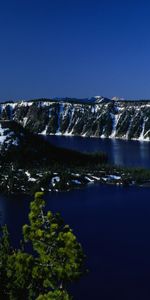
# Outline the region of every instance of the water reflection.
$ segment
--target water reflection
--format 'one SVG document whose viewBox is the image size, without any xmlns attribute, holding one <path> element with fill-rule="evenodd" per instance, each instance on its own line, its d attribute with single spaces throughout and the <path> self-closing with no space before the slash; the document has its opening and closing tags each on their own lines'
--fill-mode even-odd
<svg viewBox="0 0 150 300">
<path fill-rule="evenodd" d="M 150 149 L 150 144 L 146 142 L 132 141 L 125 141 L 117 140 L 113 139 L 115 140 L 111 140 L 112 149 L 111 150 L 111 159 L 114 164 L 126 166 L 137 167 L 142 167 L 149 168 L 150 166 L 150 155 L 149 157 Z"/>
<path fill-rule="evenodd" d="M 139 142 L 139 146 L 141 155 L 141 159 L 145 159 L 146 158 L 147 162 L 149 158 L 150 160 L 150 148 L 147 144 L 149 143 L 145 142 Z"/>
<path fill-rule="evenodd" d="M 122 166 L 137 167 L 150 168 L 150 142 L 133 141 L 114 139 L 87 138 L 77 137 L 54 136 L 47 136 L 46 139 L 56 145 L 59 146 L 77 150 L 82 151 L 90 152 L 103 151 L 107 153 L 109 158 L 109 161 L 115 164 Z"/>
<path fill-rule="evenodd" d="M 124 151 L 122 151 L 122 145 L 120 145 L 116 139 L 112 139 L 110 142 L 111 146 L 111 151 L 110 149 L 111 156 L 111 160 L 114 164 L 118 165 L 122 165 L 123 164 L 124 166 L 125 162 Z"/>
</svg>

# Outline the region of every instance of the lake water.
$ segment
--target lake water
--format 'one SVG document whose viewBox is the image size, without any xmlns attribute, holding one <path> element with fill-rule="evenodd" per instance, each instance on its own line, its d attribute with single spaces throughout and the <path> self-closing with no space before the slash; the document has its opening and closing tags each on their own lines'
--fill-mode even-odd
<svg viewBox="0 0 150 300">
<path fill-rule="evenodd" d="M 81 243 L 87 256 L 87 266 L 90 272 L 86 275 L 77 283 L 73 285 L 72 290 L 75 300 L 150 300 L 150 199 L 150 188 L 109 186 L 94 184 L 89 184 L 87 187 L 79 190 L 73 190 L 69 192 L 53 193 L 46 195 L 47 208 L 54 212 L 59 211 L 64 218 L 66 223 L 70 224 Z M 0 202 L 1 224 L 7 223 L 13 240 L 13 244 L 16 246 L 21 235 L 21 225 L 27 222 L 27 216 L 29 209 L 29 204 L 31 197 L 21 196 L 14 196 L 8 197 L 0 195 Z M 67 138 L 67 146 L 71 148 L 74 142 L 76 145 L 75 149 L 85 150 L 83 143 L 87 145 L 88 151 L 92 151 L 92 143 L 94 143 L 94 150 L 98 150 L 95 145 L 100 143 L 104 146 L 108 143 L 107 147 L 113 143 L 109 140 L 100 140 L 89 139 L 89 145 L 87 139 L 81 139 L 80 147 L 77 148 L 77 139 L 71 138 Z M 131 157 L 134 159 L 134 154 L 130 151 L 135 148 L 135 156 L 139 150 L 139 143 L 135 142 L 129 143 L 128 151 L 125 151 L 124 147 L 119 145 L 125 152 L 124 154 L 120 153 L 120 157 L 126 157 L 125 160 L 129 162 Z M 143 151 L 143 161 L 141 153 L 135 166 L 146 166 L 150 166 L 150 158 L 146 158 Z M 145 153 L 149 152 L 149 144 L 144 142 Z M 124 165 L 124 160 L 119 162 Z M 59 140 L 57 136 L 57 145 Z M 124 145 L 128 145 L 126 141 Z"/>
<path fill-rule="evenodd" d="M 137 167 L 150 168 L 150 142 L 131 141 L 118 139 L 109 139 L 91 138 L 60 136 L 55 136 L 46 136 L 47 140 L 58 146 L 81 151 L 92 152 L 102 151 L 107 153 L 110 162 L 114 164 L 124 166 Z"/>
</svg>

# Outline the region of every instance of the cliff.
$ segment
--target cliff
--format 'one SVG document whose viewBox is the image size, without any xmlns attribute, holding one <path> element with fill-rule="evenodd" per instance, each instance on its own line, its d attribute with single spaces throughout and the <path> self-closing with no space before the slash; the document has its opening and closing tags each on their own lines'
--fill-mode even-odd
<svg viewBox="0 0 150 300">
<path fill-rule="evenodd" d="M 116 101 L 107 99 L 107 98 L 98 97 L 90 101 L 80 101 L 68 99 L 50 100 L 25 101 L 13 103 L 6 103 L 0 104 L 0 119 L 5 120 L 15 120 L 33 133 L 83 136 L 91 137 L 112 138 L 144 140 L 150 140 L 150 101 Z"/>
</svg>

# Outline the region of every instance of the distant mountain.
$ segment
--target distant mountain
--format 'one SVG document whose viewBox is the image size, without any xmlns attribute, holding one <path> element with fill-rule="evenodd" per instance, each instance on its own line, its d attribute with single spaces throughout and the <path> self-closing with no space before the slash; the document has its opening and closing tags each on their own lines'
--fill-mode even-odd
<svg viewBox="0 0 150 300">
<path fill-rule="evenodd" d="M 67 102 L 72 103 L 90 103 L 95 102 L 98 98 L 101 99 L 109 99 L 107 100 L 111 101 L 110 99 L 100 96 L 94 96 L 92 97 L 82 98 L 66 97 L 59 97 L 45 98 L 41 98 L 25 100 L 21 99 L 23 100 L 13 101 L 9 101 L 1 102 L 1 104 L 11 103 L 22 102 L 29 102 L 27 103 L 34 102 L 60 102 L 69 103 Z"/>
<path fill-rule="evenodd" d="M 50 99 L 53 101 L 63 102 L 68 103 L 66 102 L 79 103 L 96 103 L 107 102 L 111 101 L 111 99 L 101 96 L 92 96 L 94 97 L 86 98 L 74 98 L 64 97 L 66 98 L 57 97 Z"/>
<path fill-rule="evenodd" d="M 91 98 L 89 98 L 89 102 L 98 103 L 107 103 L 111 101 L 110 99 L 102 96 L 95 96 Z"/>
</svg>

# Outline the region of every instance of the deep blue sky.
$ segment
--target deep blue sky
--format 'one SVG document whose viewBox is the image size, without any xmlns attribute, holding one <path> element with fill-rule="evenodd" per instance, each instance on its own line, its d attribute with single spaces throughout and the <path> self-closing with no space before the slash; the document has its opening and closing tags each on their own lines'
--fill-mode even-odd
<svg viewBox="0 0 150 300">
<path fill-rule="evenodd" d="M 0 100 L 10 99 L 63 96 L 82 97 L 89 97 L 93 95 L 103 95 L 108 97 L 119 96 L 127 98 L 150 98 L 150 1 L 118 0 L 52 0 L 6 0 L 0 2 Z"/>
</svg>

